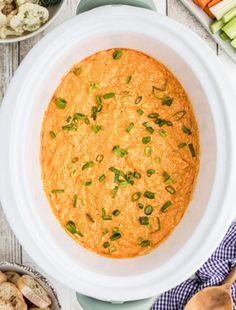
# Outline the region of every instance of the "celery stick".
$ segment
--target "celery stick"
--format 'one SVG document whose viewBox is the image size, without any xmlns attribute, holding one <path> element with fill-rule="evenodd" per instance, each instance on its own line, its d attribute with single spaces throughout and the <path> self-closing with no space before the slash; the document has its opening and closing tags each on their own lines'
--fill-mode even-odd
<svg viewBox="0 0 236 310">
<path fill-rule="evenodd" d="M 231 45 L 236 49 L 236 37 L 231 41 Z"/>
<path fill-rule="evenodd" d="M 227 34 L 222 31 L 219 35 L 222 40 L 225 41 L 229 40 L 229 37 L 226 35 Z"/>
<path fill-rule="evenodd" d="M 210 29 L 213 34 L 214 34 L 220 30 L 224 25 L 224 24 L 223 20 L 218 20 L 220 21 L 215 21 L 210 25 Z"/>
<path fill-rule="evenodd" d="M 231 39 L 235 39 L 233 38 L 236 37 L 236 18 L 235 16 L 232 20 L 222 27 L 222 29 Z"/>
<path fill-rule="evenodd" d="M 229 22 L 232 18 L 236 16 L 236 7 L 233 8 L 224 15 L 222 19 L 223 19 L 224 23 L 225 23 Z"/>
<path fill-rule="evenodd" d="M 230 10 L 235 7 L 236 7 L 236 0 L 223 0 L 214 6 L 210 8 L 211 13 L 219 20 Z"/>
</svg>

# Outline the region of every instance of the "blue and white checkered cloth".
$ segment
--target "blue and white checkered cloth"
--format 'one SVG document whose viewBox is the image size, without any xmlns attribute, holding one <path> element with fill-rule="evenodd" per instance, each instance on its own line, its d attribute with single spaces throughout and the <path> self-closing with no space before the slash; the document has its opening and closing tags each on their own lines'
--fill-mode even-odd
<svg viewBox="0 0 236 310">
<path fill-rule="evenodd" d="M 219 246 L 205 264 L 196 272 L 196 276 L 194 279 L 190 279 L 186 281 L 174 288 L 161 295 L 155 303 L 151 309 L 152 310 L 182 310 L 187 303 L 190 298 L 199 291 L 209 286 L 220 285 L 229 273 L 231 269 L 236 263 L 236 222 L 232 223 L 232 224 L 223 240 Z M 232 288 L 232 295 L 234 302 L 234 310 L 236 310 L 236 281 Z"/>
</svg>

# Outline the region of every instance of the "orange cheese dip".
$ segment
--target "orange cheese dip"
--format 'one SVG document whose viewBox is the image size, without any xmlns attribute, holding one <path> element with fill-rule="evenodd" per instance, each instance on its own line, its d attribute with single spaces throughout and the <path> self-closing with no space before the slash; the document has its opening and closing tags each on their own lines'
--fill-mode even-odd
<svg viewBox="0 0 236 310">
<path fill-rule="evenodd" d="M 74 240 L 87 249 L 98 254 L 114 258 L 127 258 L 146 254 L 160 244 L 173 230 L 180 221 L 190 202 L 199 168 L 199 140 L 197 123 L 188 96 L 178 80 L 165 66 L 154 59 L 138 51 L 127 49 L 112 49 L 99 52 L 89 57 L 73 67 L 63 78 L 52 98 L 45 113 L 41 135 L 41 164 L 44 189 L 53 212 L 63 228 Z"/>
</svg>

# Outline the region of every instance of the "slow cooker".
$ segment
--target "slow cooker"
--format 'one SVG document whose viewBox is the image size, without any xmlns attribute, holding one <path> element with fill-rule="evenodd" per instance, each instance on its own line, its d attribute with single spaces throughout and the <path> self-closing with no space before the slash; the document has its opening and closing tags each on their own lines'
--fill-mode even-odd
<svg viewBox="0 0 236 310">
<path fill-rule="evenodd" d="M 25 249 L 38 265 L 54 278 L 80 293 L 102 300 L 117 301 L 125 301 L 145 299 L 159 294 L 173 287 L 193 274 L 196 270 L 210 255 L 223 237 L 234 216 L 235 148 L 233 137 L 236 131 L 234 117 L 234 99 L 225 73 L 211 49 L 190 30 L 169 18 L 147 9 L 122 5 L 100 7 L 78 15 L 50 32 L 31 50 L 18 69 L 6 93 L 1 109 L 0 130 L 1 147 L 0 158 L 1 173 L 0 178 L 0 191 L 2 204 L 8 220 L 14 232 Z M 143 52 L 157 59 L 168 67 L 180 81 L 190 97 L 198 123 L 200 134 L 201 157 L 200 170 L 195 192 L 185 216 L 169 238 L 156 249 L 146 256 L 122 260 L 115 260 L 99 256 L 84 249 L 74 242 L 61 228 L 54 216 L 44 193 L 41 178 L 39 157 L 40 143 L 40 131 L 44 112 L 53 93 L 63 76 L 71 66 L 97 51 L 116 47 L 132 48 Z"/>
</svg>

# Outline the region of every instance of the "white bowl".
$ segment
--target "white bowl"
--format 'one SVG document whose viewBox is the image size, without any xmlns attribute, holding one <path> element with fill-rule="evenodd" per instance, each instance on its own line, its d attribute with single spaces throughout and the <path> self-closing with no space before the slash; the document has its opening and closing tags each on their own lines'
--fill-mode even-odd
<svg viewBox="0 0 236 310">
<path fill-rule="evenodd" d="M 66 2 L 66 0 L 61 0 L 61 2 L 47 8 L 49 12 L 49 20 L 38 29 L 36 31 L 30 32 L 27 33 L 20 36 L 10 36 L 5 39 L 1 39 L 0 37 L 0 44 L 3 43 L 13 43 L 25 40 L 33 37 L 46 29 L 58 16 L 62 11 Z"/>
<path fill-rule="evenodd" d="M 123 6 L 99 8 L 75 17 L 51 32 L 32 49 L 18 70 L 9 87 L 3 103 L 0 124 L 0 135 L 2 148 L 5 152 L 0 151 L 0 167 L 2 172 L 0 178 L 0 186 L 2 203 L 9 222 L 20 241 L 31 256 L 42 268 L 52 276 L 75 290 L 99 299 L 125 301 L 150 297 L 169 289 L 189 277 L 211 254 L 222 238 L 230 224 L 234 214 L 235 150 L 232 140 L 232 133 L 236 132 L 233 116 L 233 100 L 226 76 L 213 52 L 190 30 L 168 18 L 147 10 Z M 40 132 L 43 115 L 50 99 L 62 76 L 76 63 L 99 50 L 113 47 L 123 47 L 136 49 L 148 54 L 164 63 L 179 79 L 190 96 L 199 125 L 201 145 L 201 160 L 200 171 L 194 197 L 183 219 L 174 232 L 162 245 L 146 256 L 124 260 L 113 260 L 95 255 L 76 244 L 62 229 L 52 213 L 42 187 L 39 158 Z"/>
<path fill-rule="evenodd" d="M 39 282 L 39 283 L 47 292 L 52 302 L 50 306 L 51 310 L 60 310 L 61 306 L 56 292 L 47 279 L 40 273 L 31 267 L 15 263 L 7 262 L 1 262 L 0 265 L 0 270 L 1 272 L 12 271 L 17 273 L 21 275 L 29 275 Z"/>
</svg>

